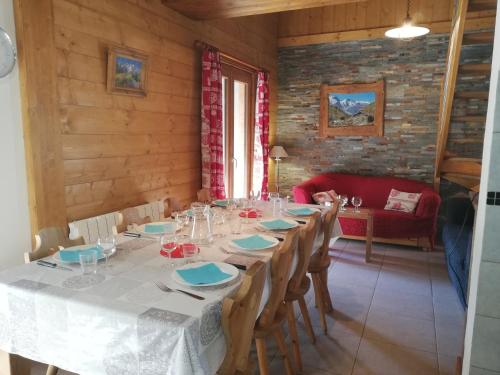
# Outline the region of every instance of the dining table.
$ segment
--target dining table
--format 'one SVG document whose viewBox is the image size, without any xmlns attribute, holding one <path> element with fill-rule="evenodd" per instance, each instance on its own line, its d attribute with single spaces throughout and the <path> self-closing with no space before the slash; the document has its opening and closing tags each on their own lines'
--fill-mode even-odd
<svg viewBox="0 0 500 375">
<path fill-rule="evenodd" d="M 240 285 L 241 275 L 230 283 L 209 287 L 188 287 L 177 282 L 172 277 L 176 267 L 184 263 L 184 259 L 170 260 L 160 254 L 160 241 L 154 236 L 131 237 L 119 233 L 115 254 L 109 258 L 109 267 L 100 262 L 96 273 L 82 274 L 78 264 L 63 264 L 68 269 L 43 267 L 34 262 L 13 267 L 0 272 L 0 350 L 83 375 L 135 375 L 140 374 L 167 375 L 215 374 L 224 359 L 226 348 L 221 322 L 222 306 L 225 297 L 232 295 Z M 197 261 L 224 262 L 233 256 L 264 261 L 267 266 L 267 276 L 260 306 L 261 312 L 269 297 L 271 284 L 270 262 L 274 249 L 241 253 L 229 243 L 237 235 L 231 234 L 229 225 L 220 225 L 218 236 L 206 245 L 201 245 Z M 260 224 L 262 220 L 273 218 L 270 202 L 258 202 L 256 207 L 262 211 L 262 217 L 243 221 L 241 234 L 264 233 Z M 202 296 L 205 300 L 199 300 L 179 292 L 166 292 L 157 287 L 156 282 Z M 311 207 L 326 212 L 327 208 L 318 206 L 288 203 L 289 208 Z M 332 237 L 332 242 L 341 236 L 341 229 L 337 220 Z M 322 243 L 323 233 L 318 233 L 315 249 Z M 179 234 L 184 237 L 189 236 L 189 224 Z M 284 233 L 266 232 L 265 234 L 283 238 Z M 296 218 L 303 226 L 309 219 L 305 217 Z M 290 277 L 296 264 L 295 256 Z M 50 256 L 49 262 L 58 262 Z"/>
</svg>

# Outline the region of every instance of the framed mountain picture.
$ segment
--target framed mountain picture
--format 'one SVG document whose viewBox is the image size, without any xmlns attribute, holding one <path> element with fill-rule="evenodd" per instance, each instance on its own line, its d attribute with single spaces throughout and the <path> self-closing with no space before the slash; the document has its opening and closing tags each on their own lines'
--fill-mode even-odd
<svg viewBox="0 0 500 375">
<path fill-rule="evenodd" d="M 383 136 L 384 106 L 384 81 L 381 80 L 373 83 L 369 83 L 341 85 L 321 85 L 320 98 L 320 125 L 319 127 L 320 137 L 351 136 Z"/>
<path fill-rule="evenodd" d="M 108 51 L 107 91 L 110 93 L 145 97 L 147 94 L 148 56 L 138 51 L 128 48 L 115 47 L 111 46 Z"/>
</svg>

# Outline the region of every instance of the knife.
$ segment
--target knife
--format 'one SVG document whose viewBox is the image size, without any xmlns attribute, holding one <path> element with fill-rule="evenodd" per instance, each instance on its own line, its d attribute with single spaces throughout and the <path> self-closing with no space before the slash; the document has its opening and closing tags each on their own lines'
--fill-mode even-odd
<svg viewBox="0 0 500 375">
<path fill-rule="evenodd" d="M 38 265 L 47 267 L 51 268 L 55 268 L 68 271 L 73 271 L 73 269 L 68 267 L 62 266 L 56 263 L 53 263 L 42 260 L 40 260 L 36 262 Z"/>
<path fill-rule="evenodd" d="M 137 238 L 153 239 L 154 240 L 158 239 L 157 237 L 147 236 L 139 233 L 129 232 L 124 232 L 124 236 L 132 237 Z"/>
</svg>

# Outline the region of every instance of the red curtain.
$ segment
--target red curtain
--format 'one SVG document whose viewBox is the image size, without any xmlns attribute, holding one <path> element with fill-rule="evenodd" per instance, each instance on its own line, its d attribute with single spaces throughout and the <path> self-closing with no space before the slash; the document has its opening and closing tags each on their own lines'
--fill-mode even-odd
<svg viewBox="0 0 500 375">
<path fill-rule="evenodd" d="M 267 199 L 268 195 L 268 166 L 269 144 L 269 73 L 260 71 L 262 72 L 258 72 L 257 81 L 256 106 L 256 112 L 254 159 L 254 180 L 253 186 L 255 190 L 261 189 L 261 199 Z"/>
<path fill-rule="evenodd" d="M 219 199 L 225 198 L 224 175 L 223 144 L 222 100 L 222 78 L 220 58 L 219 52 L 213 48 L 204 48 L 202 55 L 202 86 L 201 109 L 201 142 L 202 164 L 202 187 L 210 189 L 212 197 Z"/>
</svg>

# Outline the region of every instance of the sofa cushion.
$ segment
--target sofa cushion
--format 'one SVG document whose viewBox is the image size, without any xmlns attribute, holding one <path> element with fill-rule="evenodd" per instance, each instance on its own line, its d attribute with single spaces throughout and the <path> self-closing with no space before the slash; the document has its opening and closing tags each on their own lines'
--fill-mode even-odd
<svg viewBox="0 0 500 375">
<path fill-rule="evenodd" d="M 403 212 L 408 213 L 413 213 L 419 201 L 421 194 L 419 193 L 412 193 L 402 192 L 392 188 L 384 208 L 386 210 L 391 210 Z"/>
</svg>

